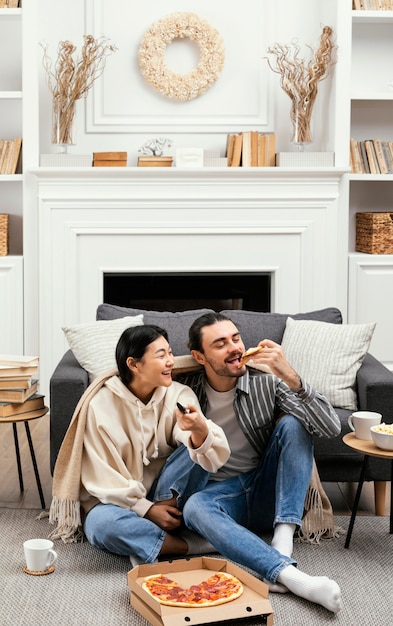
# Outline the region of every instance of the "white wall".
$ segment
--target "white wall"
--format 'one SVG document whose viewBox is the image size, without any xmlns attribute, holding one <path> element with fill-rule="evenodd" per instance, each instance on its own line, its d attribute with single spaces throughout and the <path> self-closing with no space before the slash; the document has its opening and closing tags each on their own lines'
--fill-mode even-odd
<svg viewBox="0 0 393 626">
<path fill-rule="evenodd" d="M 297 38 L 306 58 L 308 54 L 306 43 L 317 48 L 322 25 L 328 23 L 335 28 L 336 1 L 294 0 L 243 0 L 241 5 L 233 0 L 166 0 L 146 0 L 142 3 L 126 0 L 39 0 L 38 40 L 47 42 L 50 56 L 55 60 L 58 41 L 71 40 L 80 50 L 84 34 L 106 35 L 118 45 L 119 51 L 109 58 L 103 77 L 97 81 L 85 101 L 78 101 L 76 145 L 70 151 L 77 153 L 88 153 L 101 150 L 127 150 L 130 166 L 136 163 L 138 148 L 150 137 L 167 136 L 173 139 L 175 147 L 196 146 L 225 153 L 227 132 L 252 128 L 276 131 L 279 151 L 290 150 L 289 97 L 279 88 L 279 76 L 268 69 L 264 59 L 267 47 L 275 42 L 288 43 Z M 137 64 L 137 54 L 140 41 L 146 29 L 154 22 L 176 11 L 193 11 L 216 27 L 224 38 L 226 51 L 225 65 L 219 80 L 204 94 L 189 102 L 172 101 L 162 96 L 144 81 Z M 321 83 L 313 117 L 314 142 L 311 149 L 334 149 L 333 140 L 334 107 L 331 101 L 331 77 Z M 40 153 L 56 151 L 51 144 L 51 101 L 44 70 L 39 67 L 40 118 Z M 168 47 L 166 58 L 169 66 L 180 74 L 194 68 L 195 54 L 189 40 Z M 39 63 L 43 53 L 39 48 Z"/>
</svg>

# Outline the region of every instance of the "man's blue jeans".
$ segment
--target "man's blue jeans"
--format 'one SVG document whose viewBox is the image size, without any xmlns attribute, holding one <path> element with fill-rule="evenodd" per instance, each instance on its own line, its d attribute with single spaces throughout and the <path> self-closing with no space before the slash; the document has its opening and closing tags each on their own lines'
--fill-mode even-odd
<svg viewBox="0 0 393 626">
<path fill-rule="evenodd" d="M 290 523 L 300 526 L 303 513 L 305 497 L 311 476 L 313 460 L 313 445 L 311 436 L 296 418 L 286 414 L 277 424 L 261 462 L 256 469 L 241 475 L 221 481 L 214 481 L 214 475 L 205 488 L 189 498 L 184 507 L 183 515 L 186 525 L 210 541 L 217 550 L 225 557 L 250 568 L 271 582 L 275 582 L 280 572 L 290 564 L 296 564 L 294 560 L 281 554 L 261 539 L 257 533 L 262 533 L 272 529 L 278 523 Z"/>
<path fill-rule="evenodd" d="M 112 504 L 99 503 L 89 511 L 84 523 L 84 532 L 89 542 L 96 547 L 103 550 L 122 555 L 135 554 L 147 563 L 152 563 L 156 561 L 167 533 L 153 522 L 138 515 L 129 509 Z M 196 491 L 205 487 L 209 479 L 209 473 L 191 460 L 188 450 L 182 444 L 168 458 L 159 476 L 153 485 L 147 497 L 153 502 L 173 499 L 174 492 L 178 494 L 177 503 L 178 508 L 182 510 L 185 501 Z"/>
</svg>

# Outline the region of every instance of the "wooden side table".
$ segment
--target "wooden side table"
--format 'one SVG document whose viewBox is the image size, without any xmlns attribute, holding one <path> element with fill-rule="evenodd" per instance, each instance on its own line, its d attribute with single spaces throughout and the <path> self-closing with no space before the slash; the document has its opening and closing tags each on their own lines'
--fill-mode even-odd
<svg viewBox="0 0 393 626">
<path fill-rule="evenodd" d="M 9 417 L 0 418 L 0 424 L 12 423 L 13 429 L 15 448 L 18 469 L 19 483 L 21 492 L 24 491 L 23 477 L 19 445 L 17 429 L 17 423 L 24 422 L 28 442 L 38 490 L 42 508 L 45 509 L 45 502 L 37 465 L 34 449 L 29 426 L 29 421 L 42 417 L 49 411 L 48 406 L 40 409 Z"/>
<path fill-rule="evenodd" d="M 343 437 L 343 442 L 354 450 L 363 454 L 364 458 L 361 469 L 358 486 L 356 493 L 350 521 L 345 542 L 345 548 L 349 548 L 351 537 L 356 516 L 369 458 L 374 457 L 386 459 L 391 461 L 391 490 L 390 513 L 390 524 L 389 531 L 391 535 L 393 532 L 393 451 L 386 451 L 376 447 L 373 441 L 363 440 L 356 438 L 355 433 L 352 432 L 347 434 Z"/>
</svg>

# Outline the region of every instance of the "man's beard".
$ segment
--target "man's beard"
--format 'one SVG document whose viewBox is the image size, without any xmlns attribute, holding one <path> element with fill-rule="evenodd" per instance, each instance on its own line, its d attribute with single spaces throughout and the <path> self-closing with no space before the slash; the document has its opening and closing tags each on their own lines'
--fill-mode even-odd
<svg viewBox="0 0 393 626">
<path fill-rule="evenodd" d="M 214 360 L 211 360 L 205 357 L 208 364 L 213 371 L 216 375 L 221 376 L 237 378 L 243 376 L 245 372 L 245 367 L 241 367 L 240 369 L 236 368 L 232 365 L 232 367 L 228 366 L 226 363 L 222 365 L 218 365 Z"/>
</svg>

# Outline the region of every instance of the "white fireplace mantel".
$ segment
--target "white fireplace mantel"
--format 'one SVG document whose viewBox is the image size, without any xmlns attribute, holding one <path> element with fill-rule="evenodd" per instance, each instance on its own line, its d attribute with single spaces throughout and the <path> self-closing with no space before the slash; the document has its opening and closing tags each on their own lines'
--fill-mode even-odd
<svg viewBox="0 0 393 626">
<path fill-rule="evenodd" d="M 334 168 L 305 169 L 269 168 L 210 168 L 195 170 L 172 168 L 38 168 L 30 172 L 35 183 L 38 200 L 36 210 L 36 258 L 31 258 L 29 265 L 32 280 L 38 272 L 39 286 L 37 295 L 39 350 L 41 361 L 41 382 L 45 387 L 55 366 L 67 347 L 61 326 L 95 320 L 95 308 L 103 301 L 103 275 L 107 272 L 270 272 L 272 277 L 272 311 L 292 313 L 337 305 L 346 315 L 347 271 L 347 218 L 341 202 L 344 169 Z"/>
</svg>

